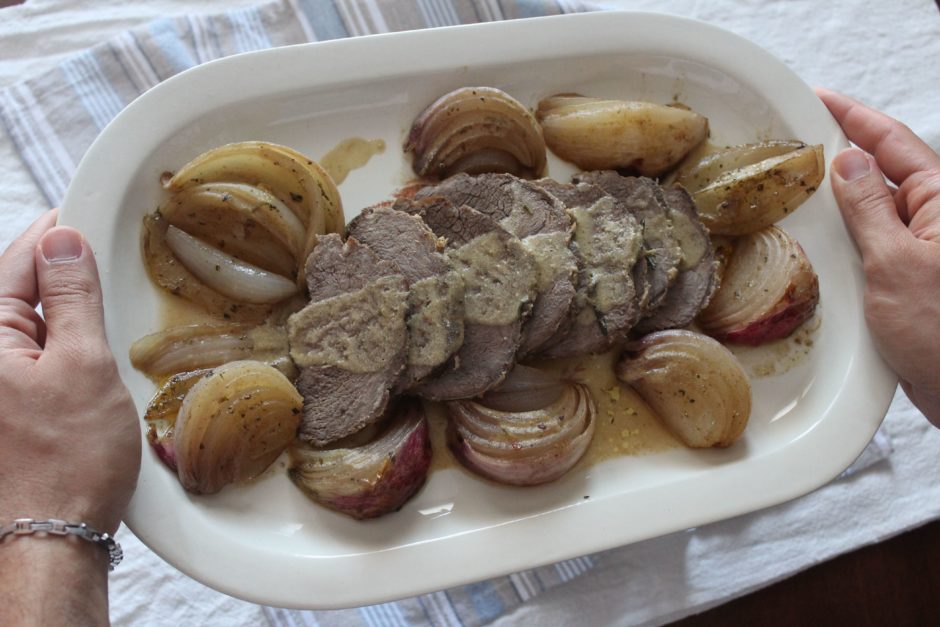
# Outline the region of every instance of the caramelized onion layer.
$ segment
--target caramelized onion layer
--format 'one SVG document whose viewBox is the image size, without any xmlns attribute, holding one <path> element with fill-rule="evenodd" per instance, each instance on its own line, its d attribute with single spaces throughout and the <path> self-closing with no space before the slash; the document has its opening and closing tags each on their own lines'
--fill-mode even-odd
<svg viewBox="0 0 940 627">
<path fill-rule="evenodd" d="M 743 432 L 749 419 L 751 408 L 751 392 L 748 378 L 734 355 L 713 338 L 690 331 L 670 330 L 650 334 L 629 345 L 616 367 L 617 377 L 634 388 L 674 434 L 689 447 L 729 447 Z"/>
<path fill-rule="evenodd" d="M 397 510 L 420 489 L 426 479 L 431 457 L 430 435 L 423 409 L 418 400 L 403 400 L 393 409 L 390 421 L 381 433 L 370 441 L 359 446 L 351 445 L 328 449 L 315 449 L 297 439 L 290 448 L 291 465 L 289 474 L 293 482 L 313 500 L 325 506 L 358 519 L 372 518 Z"/>
<path fill-rule="evenodd" d="M 558 156 L 586 170 L 611 169 L 631 169 L 645 176 L 658 176 L 680 161 L 692 148 L 707 136 L 708 123 L 706 118 L 686 108 L 636 101 L 611 100 L 570 95 L 560 95 L 543 99 L 539 104 L 536 114 L 543 130 L 546 144 Z"/>
<path fill-rule="evenodd" d="M 526 178 L 538 178 L 543 174 L 546 164 L 546 152 L 541 130 L 533 115 L 516 100 L 501 90 L 490 87 L 466 87 L 449 92 L 427 107 L 415 120 L 403 149 L 414 154 L 413 171 L 422 177 L 445 178 L 459 172 L 475 174 L 487 172 L 506 172 Z"/>
<path fill-rule="evenodd" d="M 723 274 L 721 285 L 707 308 L 699 315 L 698 322 L 706 333 L 724 341 L 755 345 L 788 336 L 801 324 L 813 315 L 819 300 L 819 288 L 818 279 L 807 256 L 798 242 L 782 229 L 772 226 L 737 239 L 733 246 L 733 252 Z"/>
<path fill-rule="evenodd" d="M 216 493 L 229 483 L 245 481 L 260 474 L 282 453 L 296 435 L 302 410 L 303 399 L 288 379 L 273 367 L 254 361 L 235 361 L 217 368 L 197 382 L 186 395 L 180 407 L 174 431 L 174 445 L 178 477 L 186 490 L 199 494 Z"/>
<path fill-rule="evenodd" d="M 492 409 L 473 401 L 454 401 L 447 404 L 450 417 L 450 447 L 465 466 L 474 472 L 498 482 L 515 485 L 535 485 L 555 480 L 572 468 L 587 450 L 594 433 L 596 409 L 589 390 L 581 384 L 566 384 L 557 400 L 539 409 L 520 412 L 508 412 Z"/>
</svg>

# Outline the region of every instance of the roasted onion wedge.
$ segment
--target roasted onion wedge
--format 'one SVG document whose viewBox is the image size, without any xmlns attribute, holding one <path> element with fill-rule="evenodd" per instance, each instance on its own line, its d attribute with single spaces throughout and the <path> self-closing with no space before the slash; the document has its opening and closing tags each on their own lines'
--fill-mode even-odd
<svg viewBox="0 0 940 627">
<path fill-rule="evenodd" d="M 199 155 L 166 180 L 164 186 L 173 193 L 197 185 L 222 182 L 241 183 L 260 187 L 274 195 L 294 212 L 308 231 L 312 230 L 318 233 L 326 233 L 326 214 L 319 204 L 321 192 L 305 160 L 300 161 L 292 155 L 293 151 L 275 144 L 252 141 L 224 145 Z"/>
<path fill-rule="evenodd" d="M 304 169 L 316 186 L 317 205 L 323 214 L 325 233 L 345 233 L 345 219 L 340 195 L 335 182 L 327 171 L 320 164 L 301 153 L 287 146 L 268 143 L 267 147 L 276 153 L 284 155 Z"/>
<path fill-rule="evenodd" d="M 536 115 L 544 133 L 545 143 L 555 154 L 585 170 L 628 169 L 645 176 L 658 176 L 676 164 L 695 146 L 705 139 L 708 131 L 708 123 L 706 118 L 684 107 L 661 105 L 647 102 L 614 100 L 567 95 L 544 98 L 539 104 Z"/>
<path fill-rule="evenodd" d="M 158 212 L 145 216 L 142 247 L 145 263 L 149 274 L 154 283 L 171 293 L 196 303 L 209 312 L 233 321 L 260 321 L 272 310 L 268 305 L 251 304 L 228 296 L 207 286 L 180 262 L 168 245 L 166 237 L 169 225 Z"/>
<path fill-rule="evenodd" d="M 290 358 L 286 329 L 269 324 L 258 326 L 235 323 L 206 323 L 170 327 L 139 339 L 131 346 L 130 355 L 132 365 L 150 377 L 156 379 L 184 372 L 216 367 L 228 362 L 248 359 L 267 363 L 276 367 L 291 379 L 297 372 Z"/>
<path fill-rule="evenodd" d="M 596 408 L 588 387 L 575 383 L 566 384 L 557 400 L 539 409 L 519 412 L 505 412 L 489 408 L 475 401 L 456 401 L 447 403 L 450 419 L 448 444 L 459 460 L 473 472 L 498 482 L 513 485 L 537 485 L 555 480 L 572 468 L 587 450 L 594 435 Z"/>
<path fill-rule="evenodd" d="M 670 330 L 650 334 L 629 345 L 616 367 L 617 377 L 635 389 L 669 429 L 687 446 L 697 448 L 730 446 L 743 432 L 749 419 L 751 408 L 751 392 L 748 378 L 732 353 L 717 341 L 707 336 L 685 330 Z"/>
<path fill-rule="evenodd" d="M 279 274 L 294 277 L 301 262 L 307 236 L 304 226 L 292 211 L 273 195 L 258 187 L 240 183 L 208 183 L 185 189 L 175 194 L 160 207 L 160 212 L 168 223 L 213 246 L 249 263 Z"/>
<path fill-rule="evenodd" d="M 474 174 L 489 172 L 506 172 L 526 178 L 538 178 L 544 173 L 546 162 L 546 150 L 540 127 L 530 112 L 507 93 L 493 87 L 466 87 L 449 92 L 430 105 L 415 119 L 403 149 L 414 154 L 413 169 L 418 176 L 442 179 L 459 172 Z"/>
<path fill-rule="evenodd" d="M 325 506 L 358 519 L 374 518 L 397 510 L 420 489 L 426 479 L 431 459 L 431 448 L 428 424 L 421 403 L 414 399 L 403 399 L 391 411 L 390 420 L 379 435 L 367 443 L 327 449 L 315 449 L 297 439 L 289 449 L 291 460 L 289 475 L 295 484 L 311 499 Z"/>
<path fill-rule="evenodd" d="M 201 369 L 175 375 L 169 378 L 159 389 L 149 403 L 145 412 L 144 419 L 148 426 L 148 441 L 160 459 L 176 473 L 177 466 L 174 442 L 174 430 L 178 413 L 183 401 L 189 390 L 211 370 L 207 369 Z"/>
<path fill-rule="evenodd" d="M 229 298 L 253 304 L 274 304 L 294 295 L 298 290 L 297 284 L 284 276 L 243 261 L 216 248 L 171 225 L 166 231 L 166 244 L 175 256 L 190 272 L 207 286 Z"/>
<path fill-rule="evenodd" d="M 818 279 L 809 260 L 799 243 L 781 228 L 772 226 L 735 240 L 732 253 L 723 275 L 721 284 L 707 308 L 699 315 L 698 322 L 705 332 L 723 341 L 755 345 L 788 336 L 800 325 L 812 316 L 819 301 L 819 286 Z"/>
<path fill-rule="evenodd" d="M 677 172 L 675 181 L 685 186 L 692 195 L 704 224 L 716 235 L 741 235 L 751 233 L 771 225 L 789 215 L 815 191 L 823 180 L 825 169 L 822 145 L 811 146 L 798 142 L 774 141 L 726 148 L 708 155 L 693 163 L 684 163 Z"/>
<path fill-rule="evenodd" d="M 288 379 L 273 367 L 255 361 L 235 361 L 216 368 L 193 385 L 183 400 L 176 421 L 173 440 L 178 476 L 185 489 L 196 494 L 214 494 L 230 483 L 242 482 L 259 475 L 281 454 L 295 437 L 302 410 L 303 399 Z"/>
</svg>

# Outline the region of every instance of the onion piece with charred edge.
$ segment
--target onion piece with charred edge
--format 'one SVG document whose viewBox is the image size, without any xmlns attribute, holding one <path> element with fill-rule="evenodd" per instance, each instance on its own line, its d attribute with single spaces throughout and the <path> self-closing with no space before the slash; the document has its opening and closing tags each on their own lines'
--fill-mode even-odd
<svg viewBox="0 0 940 627">
<path fill-rule="evenodd" d="M 161 387 L 150 401 L 145 412 L 144 419 L 148 426 L 147 439 L 160 459 L 176 473 L 177 467 L 173 433 L 178 413 L 184 398 L 192 387 L 212 370 L 206 369 L 201 369 L 178 374 L 169 378 Z"/>
<path fill-rule="evenodd" d="M 735 240 L 732 253 L 723 275 L 721 284 L 709 305 L 698 317 L 698 322 L 705 332 L 723 341 L 753 345 L 757 345 L 790 335 L 796 328 L 812 316 L 819 301 L 819 283 L 810 261 L 797 241 L 779 227 L 772 226 Z"/>
<path fill-rule="evenodd" d="M 313 448 L 297 439 L 289 449 L 291 460 L 289 475 L 293 482 L 311 499 L 325 506 L 358 519 L 374 518 L 399 509 L 425 482 L 431 459 L 431 448 L 428 424 L 420 401 L 413 399 L 402 399 L 387 414 L 389 421 L 377 437 L 362 445 L 351 445 L 325 449 Z"/>
<path fill-rule="evenodd" d="M 538 105 L 536 116 L 542 128 L 546 144 L 555 154 L 585 170 L 629 169 L 645 176 L 658 176 L 676 164 L 695 146 L 705 139 L 708 131 L 708 122 L 706 118 L 682 106 L 670 106 L 638 101 L 612 100 L 571 95 L 559 95 L 543 99 Z"/>
<path fill-rule="evenodd" d="M 588 387 L 575 383 L 567 383 L 556 401 L 537 409 L 520 412 L 505 412 L 489 408 L 476 401 L 455 401 L 447 403 L 450 420 L 448 432 L 450 447 L 459 460 L 473 472 L 498 482 L 513 485 L 536 485 L 555 480 L 570 470 L 585 453 L 594 435 L 596 408 Z"/>
<path fill-rule="evenodd" d="M 193 385 L 182 401 L 175 425 L 173 443 L 179 479 L 186 490 L 199 494 L 214 494 L 230 483 L 245 481 L 260 474 L 284 451 L 296 435 L 302 411 L 303 399 L 288 379 L 273 367 L 255 361 L 235 361 L 214 369 Z"/>
<path fill-rule="evenodd" d="M 546 151 L 541 129 L 532 114 L 521 104 L 502 90 L 490 87 L 465 87 L 447 93 L 430 105 L 415 119 L 403 149 L 414 154 L 413 170 L 417 175 L 443 179 L 459 172 L 474 174 L 489 172 L 506 172 L 526 178 L 539 178 L 546 168 Z"/>
<path fill-rule="evenodd" d="M 751 413 L 751 393 L 749 380 L 735 356 L 717 341 L 705 335 L 683 330 L 670 330 L 650 334 L 628 345 L 624 354 L 616 366 L 616 377 L 634 388 L 671 431 L 689 447 L 728 447 L 743 433 Z"/>
</svg>

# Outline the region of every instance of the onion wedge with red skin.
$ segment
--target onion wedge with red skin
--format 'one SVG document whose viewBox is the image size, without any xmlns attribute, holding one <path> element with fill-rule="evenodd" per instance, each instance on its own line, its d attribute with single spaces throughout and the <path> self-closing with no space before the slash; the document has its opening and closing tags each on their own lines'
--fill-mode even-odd
<svg viewBox="0 0 940 627">
<path fill-rule="evenodd" d="M 374 518 L 400 509 L 425 483 L 431 459 L 430 432 L 422 405 L 415 399 L 402 399 L 389 413 L 389 421 L 379 435 L 361 446 L 351 445 L 325 449 L 314 448 L 299 440 L 295 441 L 289 450 L 291 461 L 289 477 L 311 499 L 329 508 L 358 519 Z"/>
<path fill-rule="evenodd" d="M 729 446 L 741 436 L 748 422 L 751 410 L 751 390 L 747 375 L 733 354 L 719 342 L 705 335 L 683 330 L 670 330 L 650 334 L 628 345 L 615 369 L 618 379 L 634 388 L 668 428 L 687 446 L 697 448 Z"/>
<path fill-rule="evenodd" d="M 151 400 L 145 412 L 144 420 L 148 426 L 147 439 L 160 459 L 175 473 L 177 469 L 176 455 L 174 443 L 174 430 L 177 416 L 183 400 L 192 387 L 212 371 L 208 369 L 201 369 L 175 375 L 171 377 L 164 383 Z"/>
<path fill-rule="evenodd" d="M 455 401 L 447 403 L 450 420 L 449 429 L 449 444 L 452 451 L 465 466 L 475 473 L 500 483 L 523 486 L 543 484 L 559 478 L 571 469 L 586 452 L 594 434 L 596 413 L 594 401 L 587 387 L 576 383 L 567 383 L 557 400 L 541 408 L 522 412 L 506 412 L 489 408 L 475 401 Z"/>
<path fill-rule="evenodd" d="M 699 315 L 698 322 L 704 332 L 722 341 L 755 346 L 788 336 L 799 326 L 813 315 L 819 300 L 819 282 L 811 264 L 799 243 L 781 228 L 772 226 L 735 240 L 731 256 L 722 276 L 722 282 L 707 308 Z"/>
<path fill-rule="evenodd" d="M 430 105 L 415 119 L 403 149 L 414 154 L 413 169 L 418 176 L 440 179 L 462 172 L 477 174 L 488 172 L 505 172 L 525 178 L 540 178 L 546 168 L 546 150 L 541 129 L 533 116 L 524 106 L 502 90 L 490 87 L 464 87 L 445 94 Z"/>
<path fill-rule="evenodd" d="M 228 484 L 241 482 L 258 476 L 284 451 L 296 435 L 303 407 L 303 399 L 288 379 L 273 367 L 255 361 L 235 361 L 216 368 L 199 380 L 186 394 L 181 404 L 173 432 L 173 444 L 178 477 L 185 490 L 198 494 L 214 494 Z"/>
</svg>

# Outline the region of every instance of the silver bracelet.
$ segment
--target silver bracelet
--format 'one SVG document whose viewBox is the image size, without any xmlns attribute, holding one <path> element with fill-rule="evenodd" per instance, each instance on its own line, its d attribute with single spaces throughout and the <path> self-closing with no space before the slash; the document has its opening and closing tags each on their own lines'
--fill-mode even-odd
<svg viewBox="0 0 940 627">
<path fill-rule="evenodd" d="M 58 536 L 73 535 L 104 547 L 108 551 L 110 572 L 123 560 L 123 552 L 119 544 L 110 534 L 99 532 L 89 527 L 84 523 L 69 523 L 63 520 L 53 519 L 39 521 L 29 518 L 15 519 L 10 526 L 0 526 L 0 544 L 9 536 L 30 535 L 38 533 Z"/>
</svg>

